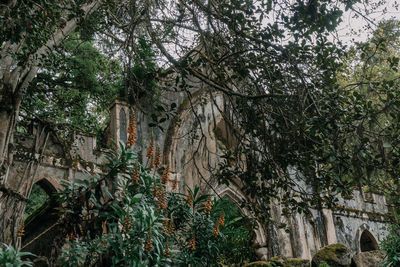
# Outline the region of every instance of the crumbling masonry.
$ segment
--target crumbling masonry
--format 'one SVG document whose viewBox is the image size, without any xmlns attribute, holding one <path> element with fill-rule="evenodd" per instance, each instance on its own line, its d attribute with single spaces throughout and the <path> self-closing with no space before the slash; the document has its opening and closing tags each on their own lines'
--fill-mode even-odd
<svg viewBox="0 0 400 267">
<path fill-rule="evenodd" d="M 247 197 L 241 190 L 239 181 L 236 185 L 218 185 L 209 171 L 209 167 L 217 167 L 223 153 L 229 146 L 230 134 L 223 120 L 224 100 L 222 95 L 214 92 L 196 79 L 187 79 L 197 89 L 188 97 L 186 93 L 172 90 L 162 95 L 167 104 L 176 103 L 178 108 L 175 117 L 162 123 L 166 133 L 149 128 L 150 117 L 137 111 L 137 123 L 138 139 L 136 149 L 140 156 L 149 142 L 152 132 L 163 150 L 164 160 L 169 162 L 172 173 L 172 180 L 177 180 L 181 191 L 184 184 L 192 187 L 199 186 L 204 193 L 216 194 L 221 197 L 226 196 L 239 205 Z M 340 200 L 336 210 L 312 210 L 311 215 L 294 214 L 290 217 L 282 217 L 279 202 L 272 209 L 275 221 L 283 221 L 288 225 L 290 233 L 270 225 L 268 230 L 260 221 L 255 231 L 254 247 L 260 259 L 267 259 L 276 255 L 309 259 L 323 246 L 339 242 L 345 244 L 355 254 L 359 252 L 377 249 L 379 243 L 385 235 L 385 215 L 388 211 L 384 196 L 354 191 L 351 197 Z M 63 180 L 71 180 L 85 177 L 86 173 L 101 173 L 104 162 L 104 151 L 96 149 L 96 136 L 76 133 L 70 145 L 61 145 L 58 138 L 38 124 L 33 124 L 28 133 L 15 135 L 17 146 L 13 164 L 8 176 L 13 182 L 8 184 L 8 188 L 15 191 L 23 201 L 28 197 L 33 184 L 38 184 L 50 195 L 61 188 Z M 22 242 L 22 249 L 40 254 L 47 249 L 44 240 L 51 239 L 52 233 L 48 229 L 58 220 L 51 205 L 34 218 L 27 222 L 25 235 Z M 109 129 L 109 140 L 126 142 L 126 131 L 130 108 L 124 101 L 115 100 L 110 108 L 111 119 Z M 244 215 L 254 217 L 248 210 L 241 208 Z M 24 179 L 27 175 L 27 169 L 34 178 L 30 180 Z M 196 135 L 202 134 L 203 138 L 196 140 Z M 64 147 L 69 147 L 67 152 Z"/>
</svg>

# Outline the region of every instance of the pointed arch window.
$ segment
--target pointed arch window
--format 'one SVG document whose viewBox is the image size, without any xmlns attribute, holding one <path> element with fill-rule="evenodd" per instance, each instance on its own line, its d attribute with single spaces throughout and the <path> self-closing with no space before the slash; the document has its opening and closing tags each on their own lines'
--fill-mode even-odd
<svg viewBox="0 0 400 267">
<path fill-rule="evenodd" d="M 124 109 L 122 108 L 121 107 L 119 116 L 120 120 L 120 141 L 124 143 L 122 144 L 126 144 L 127 140 L 127 127 L 126 114 Z"/>
<path fill-rule="evenodd" d="M 360 246 L 361 252 L 371 251 L 376 250 L 378 250 L 378 244 L 375 238 L 370 231 L 366 230 L 364 230 L 361 235 L 360 240 Z"/>
</svg>

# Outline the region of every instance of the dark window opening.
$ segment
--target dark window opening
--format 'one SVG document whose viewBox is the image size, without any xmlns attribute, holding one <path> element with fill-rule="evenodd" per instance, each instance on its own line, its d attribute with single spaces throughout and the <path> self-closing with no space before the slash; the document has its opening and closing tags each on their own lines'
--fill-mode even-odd
<svg viewBox="0 0 400 267">
<path fill-rule="evenodd" d="M 56 235 L 57 227 L 51 228 L 59 219 L 58 211 L 59 204 L 57 200 L 56 189 L 47 179 L 42 179 L 33 185 L 26 207 L 24 217 L 24 227 L 25 233 L 22 239 L 22 246 L 23 250 L 41 256 L 45 256 L 49 258 L 51 256 L 53 241 Z"/>
<path fill-rule="evenodd" d="M 376 250 L 378 249 L 378 245 L 377 242 L 373 236 L 368 230 L 364 230 L 360 238 L 360 244 L 361 252 L 371 251 Z"/>
<path fill-rule="evenodd" d="M 126 114 L 123 108 L 121 108 L 120 111 L 120 141 L 124 144 L 126 144 L 127 140 L 127 127 Z"/>
<path fill-rule="evenodd" d="M 36 211 L 38 210 L 50 200 L 50 197 L 46 192 L 40 185 L 36 184 L 34 184 L 31 191 L 26 207 L 25 212 L 24 219 L 28 218 L 31 215 Z"/>
</svg>

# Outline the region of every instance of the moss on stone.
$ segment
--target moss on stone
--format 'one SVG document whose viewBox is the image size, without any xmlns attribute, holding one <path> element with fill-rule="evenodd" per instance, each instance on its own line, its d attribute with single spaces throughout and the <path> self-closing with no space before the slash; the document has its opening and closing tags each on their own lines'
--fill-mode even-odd
<svg viewBox="0 0 400 267">
<path fill-rule="evenodd" d="M 264 261 L 255 261 L 257 262 L 252 262 L 245 265 L 242 267 L 272 267 L 274 266 L 269 263 Z"/>
<path fill-rule="evenodd" d="M 337 244 L 332 244 L 325 247 L 318 251 L 314 256 L 312 261 L 317 265 L 324 261 L 329 265 L 336 266 L 348 266 L 350 265 L 346 262 L 351 262 L 350 251 L 345 245 L 340 243 L 335 243 Z"/>
<path fill-rule="evenodd" d="M 296 258 L 288 258 L 287 263 L 288 264 L 290 265 L 288 266 L 302 266 L 309 265 L 310 263 L 310 261 L 306 259 Z"/>
<path fill-rule="evenodd" d="M 274 266 L 288 267 L 299 266 L 309 266 L 310 263 L 309 260 L 305 259 L 297 258 L 288 258 L 281 256 L 277 256 L 270 259 L 270 262 L 274 264 Z"/>
</svg>

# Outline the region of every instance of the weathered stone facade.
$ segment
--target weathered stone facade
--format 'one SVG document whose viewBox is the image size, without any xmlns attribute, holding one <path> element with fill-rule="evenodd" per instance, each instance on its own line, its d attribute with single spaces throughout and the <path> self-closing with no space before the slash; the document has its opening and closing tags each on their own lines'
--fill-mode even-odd
<svg viewBox="0 0 400 267">
<path fill-rule="evenodd" d="M 109 128 L 109 138 L 117 143 L 126 141 L 126 132 L 130 108 L 135 108 L 137 121 L 137 144 L 134 148 L 142 157 L 152 135 L 157 143 L 162 147 L 164 162 L 168 163 L 171 170 L 171 180 L 177 180 L 181 191 L 185 190 L 185 185 L 190 187 L 199 186 L 202 192 L 222 197 L 226 196 L 239 206 L 242 201 L 249 199 L 241 190 L 241 181 L 233 179 L 233 183 L 228 186 L 218 184 L 211 170 L 216 170 L 225 151 L 234 145 L 236 141 L 231 132 L 230 126 L 224 121 L 226 108 L 223 95 L 213 91 L 196 79 L 188 79 L 195 89 L 189 94 L 173 89 L 161 96 L 167 105 L 177 103 L 177 109 L 174 117 L 162 123 L 165 132 L 149 127 L 150 116 L 134 107 L 130 107 L 122 100 L 114 101 L 110 108 L 111 120 Z M 272 203 L 272 213 L 274 221 L 284 221 L 288 226 L 290 233 L 272 226 L 266 226 L 261 222 L 257 222 L 258 226 L 255 230 L 254 248 L 262 261 L 278 255 L 296 258 L 310 259 L 318 250 L 327 245 L 339 242 L 350 248 L 352 254 L 375 249 L 384 236 L 385 215 L 388 210 L 383 196 L 356 191 L 347 199 L 340 198 L 338 207 L 333 210 L 311 210 L 311 215 L 295 214 L 288 218 L 282 216 L 282 209 L 279 203 Z M 104 162 L 104 151 L 96 150 L 96 136 L 76 133 L 69 150 L 65 152 L 65 146 L 61 146 L 54 135 L 43 135 L 41 142 L 47 142 L 44 151 L 39 151 L 34 155 L 38 163 L 32 182 L 18 192 L 27 198 L 33 183 L 39 183 L 49 190 L 60 190 L 62 181 L 85 177 L 85 172 L 101 173 Z M 14 177 L 23 177 L 26 173 L 27 162 L 23 156 L 35 146 L 35 127 L 32 133 L 17 136 L 19 146 L 15 162 L 10 174 L 16 182 L 23 180 Z M 23 246 L 28 244 L 39 234 L 36 230 L 25 238 Z M 245 216 L 256 217 L 246 209 L 240 208 Z M 244 163 L 242 169 L 246 168 Z"/>
<path fill-rule="evenodd" d="M 225 151 L 234 145 L 236 141 L 231 133 L 230 126 L 223 120 L 228 113 L 223 94 L 214 91 L 195 78 L 188 78 L 186 82 L 194 89 L 189 93 L 185 93 L 174 87 L 162 96 L 166 104 L 177 103 L 178 108 L 174 118 L 161 124 L 166 129 L 166 133 L 148 128 L 149 117 L 139 111 L 137 117 L 139 134 L 138 138 L 139 146 L 145 148 L 153 133 L 157 143 L 162 145 L 164 153 L 164 160 L 168 162 L 173 173 L 173 179 L 179 180 L 180 190 L 184 190 L 184 184 L 191 187 L 199 186 L 204 193 L 213 194 L 221 197 L 226 196 L 239 205 L 244 200 L 249 200 L 242 190 L 240 181 L 234 179 L 229 186 L 218 184 L 215 180 L 212 170 L 216 170 Z M 352 195 L 345 199 L 340 197 L 336 208 L 332 210 L 325 209 L 319 210 L 311 210 L 311 215 L 295 214 L 288 218 L 282 216 L 282 209 L 279 203 L 273 203 L 272 208 L 274 221 L 283 221 L 288 225 L 290 232 L 271 226 L 266 227 L 262 222 L 258 222 L 255 231 L 254 247 L 259 257 L 264 260 L 279 255 L 296 258 L 311 259 L 316 252 L 328 244 L 343 243 L 350 249 L 352 256 L 362 251 L 378 249 L 379 242 L 384 238 L 386 233 L 384 229 L 388 210 L 384 196 L 354 191 Z M 247 210 L 242 208 L 243 215 L 256 217 Z M 307 185 L 303 184 L 304 190 L 309 190 Z M 294 168 L 287 172 L 296 172 Z"/>
</svg>

